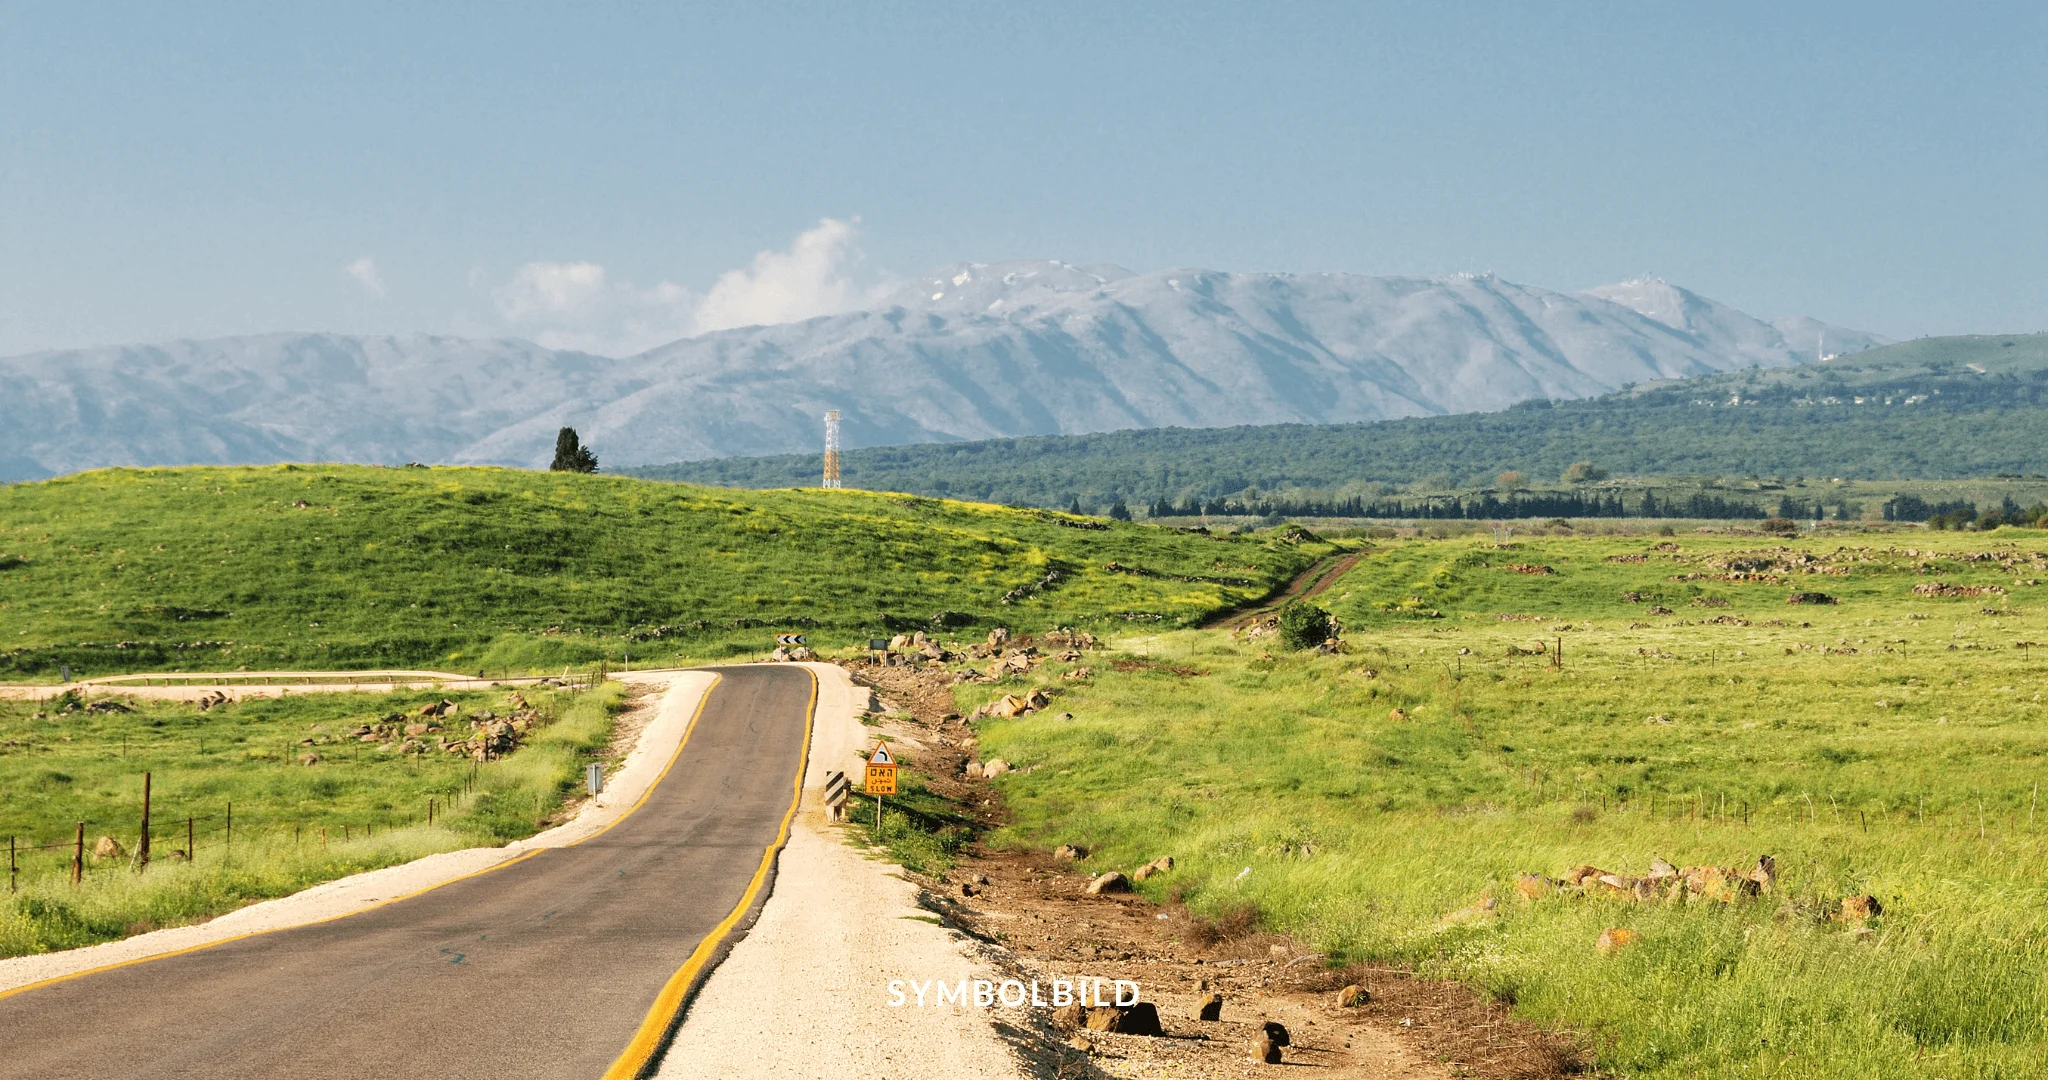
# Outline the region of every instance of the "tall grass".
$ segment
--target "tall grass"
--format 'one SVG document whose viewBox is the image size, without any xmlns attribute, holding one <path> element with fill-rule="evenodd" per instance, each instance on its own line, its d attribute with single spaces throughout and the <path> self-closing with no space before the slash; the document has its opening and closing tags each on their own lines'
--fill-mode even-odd
<svg viewBox="0 0 2048 1080">
<path fill-rule="evenodd" d="M 1513 1003 L 1522 1015 L 1581 1031 L 1605 1068 L 1640 1077 L 2040 1076 L 2048 1073 L 2048 810 L 2036 802 L 2048 752 L 2043 658 L 2015 642 L 2043 640 L 2048 625 L 2012 572 L 1971 554 L 2048 546 L 2038 534 L 1879 540 L 1853 560 L 1834 556 L 1835 541 L 1794 543 L 1852 569 L 1772 583 L 1673 582 L 1697 563 L 1606 562 L 1657 541 L 1548 539 L 1501 551 L 1489 541 L 1389 545 L 1327 596 L 1351 629 L 1352 654 L 1322 657 L 1213 633 L 1176 633 L 1124 644 L 1143 653 L 1121 673 L 1094 657 L 1091 681 L 1040 680 L 1065 694 L 1051 711 L 982 725 L 983 748 L 1023 767 L 1002 781 L 1017 817 L 1003 843 L 1088 843 L 1104 868 L 1126 868 L 1171 853 L 1181 867 L 1141 889 L 1182 888 L 1197 907 L 1219 912 L 1249 901 L 1269 921 L 1345 959 L 1389 960 L 1467 982 Z M 1768 852 L 1782 875 L 1773 893 L 1751 902 L 1638 903 L 1557 893 L 1526 902 L 1511 887 L 1519 873 L 1559 874 L 1580 863 L 1641 875 L 1651 859 L 1745 867 Z M 1862 935 L 1836 917 L 1842 896 L 1874 893 L 1887 909 Z M 1925 582 L 2001 584 L 2012 596 L 1942 600 L 1910 591 Z M 1778 548 L 1755 538 L 1682 538 L 1684 554 Z M 1637 929 L 1639 943 L 1603 957 L 1593 945 L 1605 927 Z M 1838 606 L 1786 605 L 1789 590 L 1837 594 Z M 1885 546 L 1942 547 L 1943 556 L 1884 554 Z M 1549 564 L 1548 576 L 1507 568 Z"/>
</svg>

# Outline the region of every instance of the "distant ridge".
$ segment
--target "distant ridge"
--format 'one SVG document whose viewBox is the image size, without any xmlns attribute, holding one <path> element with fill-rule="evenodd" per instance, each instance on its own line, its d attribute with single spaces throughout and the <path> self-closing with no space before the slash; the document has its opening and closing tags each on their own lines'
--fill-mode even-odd
<svg viewBox="0 0 2048 1080">
<path fill-rule="evenodd" d="M 1644 383 L 1600 398 L 1555 403 L 1540 398 L 1503 411 L 1343 425 L 1287 425 L 1165 429 L 864 449 L 847 454 L 843 469 L 848 486 L 1026 505 L 1102 510 L 1120 498 L 1132 506 L 1285 491 L 1356 494 L 1393 486 L 1433 489 L 1489 487 L 1507 469 L 1553 486 L 1569 465 L 1582 460 L 1620 476 L 1820 476 L 1870 480 L 1941 479 L 2048 474 L 2048 335 L 1929 338 L 1888 346 L 1821 364 Z M 634 470 L 650 478 L 747 487 L 807 486 L 817 483 L 818 454 L 710 460 Z"/>
<path fill-rule="evenodd" d="M 1500 409 L 1527 398 L 1579 399 L 1638 382 L 1811 361 L 1822 332 L 1831 351 L 1854 352 L 1884 339 L 1807 320 L 1762 321 L 1652 278 L 1573 295 L 1474 274 L 1438 279 L 1322 274 L 1238 274 L 1194 269 L 1135 274 L 1116 267 L 1023 261 L 960 265 L 910 284 L 873 310 L 718 332 L 620 359 L 553 350 L 520 340 L 292 334 L 46 352 L 0 361 L 0 478 L 38 477 L 104 465 L 312 461 L 546 464 L 557 427 L 575 425 L 607 467 L 812 449 L 825 410 L 840 409 L 849 447 L 1143 428 L 1350 422 Z"/>
</svg>

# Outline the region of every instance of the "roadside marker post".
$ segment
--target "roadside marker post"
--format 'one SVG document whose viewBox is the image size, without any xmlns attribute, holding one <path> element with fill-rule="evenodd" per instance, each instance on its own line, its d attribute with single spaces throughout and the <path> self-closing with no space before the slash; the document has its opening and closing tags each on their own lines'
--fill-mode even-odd
<svg viewBox="0 0 2048 1080">
<path fill-rule="evenodd" d="M 594 798 L 601 793 L 604 787 L 604 779 L 600 764 L 592 762 L 586 766 L 586 784 L 590 798 Z"/>
<path fill-rule="evenodd" d="M 778 646 L 787 647 L 804 646 L 807 642 L 807 635 L 801 634 L 777 634 L 776 639 Z"/>
<path fill-rule="evenodd" d="M 881 831 L 883 819 L 883 796 L 897 794 L 897 765 L 885 743 L 879 743 L 866 763 L 864 788 L 865 792 L 875 797 L 877 809 L 877 833 Z"/>
<path fill-rule="evenodd" d="M 843 820 L 845 816 L 845 805 L 851 786 L 844 773 L 838 770 L 833 770 L 828 773 L 824 787 L 824 795 L 830 819 L 835 822 Z"/>
</svg>

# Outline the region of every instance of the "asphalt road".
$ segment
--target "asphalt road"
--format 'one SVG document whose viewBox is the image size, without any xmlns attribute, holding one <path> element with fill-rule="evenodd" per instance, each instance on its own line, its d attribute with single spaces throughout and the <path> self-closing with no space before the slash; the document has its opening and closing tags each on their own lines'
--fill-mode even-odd
<svg viewBox="0 0 2048 1080">
<path fill-rule="evenodd" d="M 639 809 L 597 837 L 340 920 L 274 932 L 60 982 L 0 1000 L 0 1077 L 129 1080 L 176 1077 L 440 1080 L 599 1078 L 628 1045 L 665 984 L 743 897 L 789 812 L 802 763 L 815 677 L 803 668 L 759 665 L 724 669 L 675 764 Z"/>
</svg>

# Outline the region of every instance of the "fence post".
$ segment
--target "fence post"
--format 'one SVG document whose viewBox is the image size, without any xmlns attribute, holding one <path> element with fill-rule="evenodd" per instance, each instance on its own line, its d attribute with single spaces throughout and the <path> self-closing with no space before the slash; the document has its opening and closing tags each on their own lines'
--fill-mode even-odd
<svg viewBox="0 0 2048 1080">
<path fill-rule="evenodd" d="M 144 775 L 141 821 L 141 830 L 137 855 L 137 872 L 147 867 L 150 859 L 151 843 L 150 831 L 151 773 L 146 771 Z"/>
<path fill-rule="evenodd" d="M 228 801 L 226 805 L 226 828 L 224 846 L 224 858 L 228 853 L 225 849 L 231 846 L 232 836 L 232 802 Z"/>
<path fill-rule="evenodd" d="M 85 822 L 79 821 L 76 826 L 76 832 L 72 878 L 72 882 L 75 886 L 82 882 Z"/>
<path fill-rule="evenodd" d="M 427 823 L 430 827 L 434 823 L 435 811 L 435 800 L 430 798 L 428 807 L 427 818 Z"/>
<path fill-rule="evenodd" d="M 16 878 L 18 872 L 16 862 L 16 839 L 10 835 L 10 848 L 9 871 L 10 893 L 17 891 Z"/>
<path fill-rule="evenodd" d="M 187 824 L 188 840 L 186 855 L 188 863 L 196 862 L 196 849 L 194 825 L 194 820 L 192 816 L 188 816 Z"/>
</svg>

